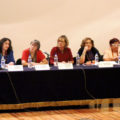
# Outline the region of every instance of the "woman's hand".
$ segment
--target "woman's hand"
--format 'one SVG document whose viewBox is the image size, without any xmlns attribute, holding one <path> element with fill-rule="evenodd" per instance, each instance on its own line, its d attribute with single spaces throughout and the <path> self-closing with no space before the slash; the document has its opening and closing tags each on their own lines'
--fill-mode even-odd
<svg viewBox="0 0 120 120">
<path fill-rule="evenodd" d="M 114 61 L 118 61 L 118 57 L 116 57 L 112 60 Z"/>
<path fill-rule="evenodd" d="M 84 64 L 89 65 L 94 64 L 90 61 L 88 61 Z"/>
<path fill-rule="evenodd" d="M 34 66 L 38 64 L 39 63 L 31 62 L 32 66 Z"/>
<path fill-rule="evenodd" d="M 88 46 L 85 46 L 83 51 L 85 52 L 83 53 L 86 53 L 88 49 Z"/>
<path fill-rule="evenodd" d="M 14 62 L 11 62 L 7 65 L 14 65 Z"/>
</svg>

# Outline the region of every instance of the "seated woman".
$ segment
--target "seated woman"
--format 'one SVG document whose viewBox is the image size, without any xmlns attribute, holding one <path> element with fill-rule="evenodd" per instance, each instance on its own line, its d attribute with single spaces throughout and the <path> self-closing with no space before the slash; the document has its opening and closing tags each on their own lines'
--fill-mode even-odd
<svg viewBox="0 0 120 120">
<path fill-rule="evenodd" d="M 30 43 L 30 48 L 24 50 L 22 56 L 22 65 L 27 66 L 28 64 L 28 59 L 29 55 L 31 55 L 32 61 L 32 63 L 31 63 L 33 66 L 39 64 L 47 64 L 48 62 L 45 57 L 45 56 L 42 52 L 40 49 L 39 51 L 40 47 L 40 42 L 37 40 L 35 40 Z"/>
<path fill-rule="evenodd" d="M 70 48 L 68 48 L 69 42 L 68 43 L 68 39 L 65 35 L 61 35 L 58 39 L 57 42 L 57 46 L 53 48 L 52 49 L 50 55 L 50 64 L 52 64 L 53 66 L 54 62 L 54 57 L 56 53 L 58 57 L 58 62 L 69 62 L 74 63 L 72 53 Z"/>
<path fill-rule="evenodd" d="M 80 64 L 84 64 L 83 63 L 90 65 L 88 64 L 94 64 L 95 62 L 95 54 L 97 53 L 100 61 L 101 57 L 101 56 L 99 52 L 94 46 L 94 41 L 90 38 L 88 37 L 84 39 L 81 44 L 81 48 L 79 49 L 78 53 L 80 57 Z"/>
<path fill-rule="evenodd" d="M 5 63 L 10 65 L 14 65 L 15 62 L 12 48 L 11 41 L 9 38 L 2 38 L 0 41 L 0 62 L 3 55 L 4 56 L 5 62 Z"/>
<path fill-rule="evenodd" d="M 118 50 L 119 40 L 116 38 L 114 38 L 109 41 L 110 47 L 109 49 L 104 52 L 104 56 L 103 57 L 104 61 L 118 61 Z"/>
</svg>

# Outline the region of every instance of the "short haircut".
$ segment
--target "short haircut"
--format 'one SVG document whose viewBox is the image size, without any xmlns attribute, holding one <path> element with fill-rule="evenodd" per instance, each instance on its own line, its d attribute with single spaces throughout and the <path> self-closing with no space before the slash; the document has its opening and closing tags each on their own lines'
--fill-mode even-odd
<svg viewBox="0 0 120 120">
<path fill-rule="evenodd" d="M 109 43 L 111 45 L 116 42 L 118 42 L 120 41 L 116 38 L 114 38 L 110 40 Z"/>
</svg>

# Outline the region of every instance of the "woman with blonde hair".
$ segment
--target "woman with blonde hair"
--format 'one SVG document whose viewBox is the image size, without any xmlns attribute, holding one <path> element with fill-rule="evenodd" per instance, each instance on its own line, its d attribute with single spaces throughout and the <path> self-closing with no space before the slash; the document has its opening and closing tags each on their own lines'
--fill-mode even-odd
<svg viewBox="0 0 120 120">
<path fill-rule="evenodd" d="M 69 43 L 68 39 L 65 35 L 61 35 L 58 39 L 57 42 L 57 46 L 52 48 L 50 55 L 50 64 L 54 64 L 54 59 L 55 53 L 58 57 L 58 62 L 69 62 L 73 63 L 74 62 L 73 59 L 72 53 L 70 48 L 68 48 Z"/>
<path fill-rule="evenodd" d="M 79 49 L 78 53 L 80 56 L 80 64 L 84 64 L 82 63 L 89 64 L 94 64 L 95 62 L 95 56 L 97 53 L 100 61 L 101 57 L 101 56 L 99 52 L 94 46 L 94 42 L 91 38 L 87 37 L 88 38 L 83 39 L 81 44 L 81 48 Z"/>
</svg>

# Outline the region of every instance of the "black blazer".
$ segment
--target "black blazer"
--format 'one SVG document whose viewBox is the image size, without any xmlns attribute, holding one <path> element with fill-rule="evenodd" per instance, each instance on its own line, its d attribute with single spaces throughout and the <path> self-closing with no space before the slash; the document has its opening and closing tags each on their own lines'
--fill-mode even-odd
<svg viewBox="0 0 120 120">
<path fill-rule="evenodd" d="M 95 56 L 96 52 L 97 53 L 99 57 L 99 61 L 102 61 L 102 57 L 99 52 L 95 47 L 92 47 L 91 50 L 94 56 Z M 79 56 L 81 56 L 84 49 L 84 47 L 81 47 L 78 51 Z M 87 53 L 86 52 L 85 58 L 85 62 L 89 61 L 87 57 Z M 92 60 L 91 59 L 91 61 L 92 61 Z"/>
</svg>

